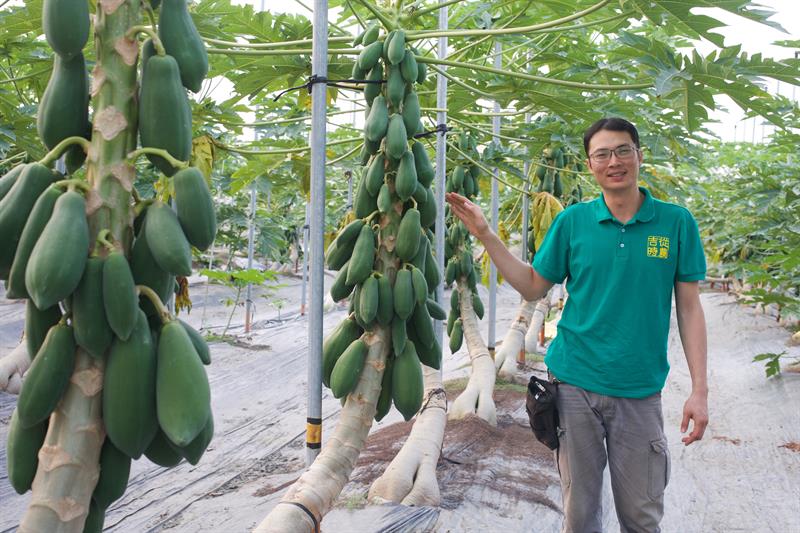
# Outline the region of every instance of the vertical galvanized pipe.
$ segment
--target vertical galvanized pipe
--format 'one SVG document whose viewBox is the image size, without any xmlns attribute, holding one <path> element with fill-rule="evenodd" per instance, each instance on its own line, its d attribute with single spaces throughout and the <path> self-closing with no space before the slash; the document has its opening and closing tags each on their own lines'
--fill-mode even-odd
<svg viewBox="0 0 800 533">
<path fill-rule="evenodd" d="M 437 212 L 434 230 L 435 234 L 435 255 L 437 266 L 444 280 L 444 248 L 445 220 L 444 216 L 445 206 L 446 146 L 446 133 L 440 131 L 436 138 L 436 149 L 435 160 L 436 164 L 435 175 Z M 437 108 L 443 110 L 447 109 L 447 78 L 440 73 L 437 77 L 436 93 L 437 97 Z M 445 59 L 447 55 L 448 38 L 443 36 L 438 39 L 437 55 L 439 59 Z M 448 10 L 446 6 L 439 9 L 439 30 L 448 30 Z M 434 324 L 435 336 L 439 345 L 443 346 L 443 330 L 442 321 L 435 319 Z M 447 124 L 447 111 L 437 111 L 437 124 Z M 444 297 L 442 282 L 436 287 L 436 300 L 441 303 Z M 445 66 L 441 66 L 442 71 L 447 68 Z M 444 0 L 439 0 L 440 4 Z"/>
<path fill-rule="evenodd" d="M 310 210 L 310 203 L 307 203 L 306 206 L 304 224 L 302 228 L 301 235 L 302 268 L 301 299 L 301 315 L 306 315 L 307 297 L 308 262 L 309 224 Z"/>
<path fill-rule="evenodd" d="M 306 464 L 310 465 L 318 455 L 321 447 L 322 343 L 323 339 L 324 253 L 325 192 L 326 132 L 326 84 L 316 83 L 312 89 L 312 120 L 310 144 L 311 150 L 310 248 L 309 252 L 311 269 L 310 276 L 311 293 L 309 315 L 308 344 L 308 394 L 306 444 Z M 327 54 L 328 4 L 327 0 L 315 0 L 313 14 L 312 76 L 327 77 Z"/>
<path fill-rule="evenodd" d="M 521 239 L 521 258 L 523 262 L 528 262 L 528 241 L 527 234 L 529 226 L 529 214 L 530 198 L 528 194 L 530 191 L 530 169 L 531 165 L 530 160 L 526 160 L 523 167 L 523 174 L 525 177 L 524 187 L 523 189 L 525 193 L 522 200 L 522 216 Z M 525 113 L 525 124 L 530 124 L 531 120 L 531 113 Z"/>
<path fill-rule="evenodd" d="M 489 297 L 487 347 L 492 354 L 494 350 L 495 344 L 496 324 L 497 269 L 494 262 L 490 262 L 490 278 Z M 491 191 L 491 228 L 496 234 L 498 231 L 498 218 L 499 214 L 498 195 L 498 185 L 499 169 L 494 167 Z M 494 115 L 492 121 L 494 140 L 492 141 L 499 145 L 500 123 L 500 107 L 499 102 L 494 101 Z M 498 69 L 502 68 L 501 54 L 502 50 L 501 43 L 496 40 L 494 50 L 495 55 L 494 62 L 494 67 Z"/>
<path fill-rule="evenodd" d="M 250 190 L 250 201 L 248 223 L 248 238 L 247 261 L 247 269 L 253 269 L 254 241 L 255 222 L 256 210 L 256 199 L 257 195 L 254 183 Z M 246 290 L 246 304 L 245 327 L 245 333 L 249 332 L 251 328 L 252 312 L 252 284 L 248 283 Z"/>
</svg>

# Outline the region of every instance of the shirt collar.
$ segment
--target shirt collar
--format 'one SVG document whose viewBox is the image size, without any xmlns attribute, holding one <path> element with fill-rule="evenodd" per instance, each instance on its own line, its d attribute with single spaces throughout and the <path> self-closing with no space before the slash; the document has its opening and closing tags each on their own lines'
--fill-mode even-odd
<svg viewBox="0 0 800 533">
<path fill-rule="evenodd" d="M 652 196 L 648 189 L 639 186 L 639 190 L 644 194 L 644 199 L 639 209 L 631 221 L 647 222 L 653 219 L 654 215 L 654 201 Z M 595 204 L 594 209 L 597 222 L 602 222 L 608 220 L 615 220 L 608 208 L 601 193 L 599 197 L 593 201 Z"/>
</svg>

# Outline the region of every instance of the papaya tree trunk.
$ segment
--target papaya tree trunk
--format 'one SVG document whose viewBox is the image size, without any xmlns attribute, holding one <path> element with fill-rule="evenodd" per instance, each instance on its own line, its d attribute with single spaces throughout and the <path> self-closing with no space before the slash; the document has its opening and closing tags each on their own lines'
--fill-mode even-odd
<svg viewBox="0 0 800 533">
<path fill-rule="evenodd" d="M 499 377 L 511 381 L 516 373 L 517 365 L 517 357 L 520 351 L 525 349 L 525 336 L 529 328 L 536 303 L 528 301 L 523 301 L 517 317 L 511 325 L 502 342 L 499 349 L 495 354 L 495 366 L 498 370 Z"/>
<path fill-rule="evenodd" d="M 457 289 L 460 293 L 459 302 L 464 337 L 470 355 L 472 370 L 469 380 L 465 389 L 454 401 L 448 417 L 454 420 L 461 419 L 474 414 L 496 427 L 497 420 L 496 409 L 493 399 L 493 390 L 495 382 L 495 369 L 493 360 L 480 334 L 478 322 L 472 303 L 472 292 L 463 278 L 457 281 Z"/>
<path fill-rule="evenodd" d="M 131 240 L 131 191 L 135 175 L 134 167 L 126 159 L 128 153 L 136 147 L 136 64 L 138 53 L 138 43 L 135 38 L 126 38 L 126 32 L 140 19 L 140 4 L 138 0 L 124 2 L 98 1 L 95 18 L 95 41 L 97 62 L 92 76 L 91 93 L 94 112 L 91 144 L 87 158 L 87 178 L 92 188 L 87 198 L 87 213 L 92 244 L 101 229 L 110 229 L 112 237 L 127 248 Z M 68 388 L 59 405 L 51 417 L 45 443 L 39 453 L 39 466 L 32 487 L 32 499 L 19 528 L 24 532 L 81 532 L 88 512 L 91 496 L 99 475 L 98 459 L 105 434 L 101 418 L 101 396 L 104 362 L 89 356 L 83 349 L 78 349 L 75 369 Z"/>
<path fill-rule="evenodd" d="M 20 344 L 0 360 L 0 390 L 10 394 L 19 394 L 21 387 L 23 374 L 24 375 L 31 363 L 31 359 L 27 351 L 26 343 L 23 338 Z"/>
<path fill-rule="evenodd" d="M 360 453 L 364 446 L 375 415 L 377 401 L 381 390 L 381 381 L 391 343 L 391 335 L 388 327 L 377 327 L 372 333 L 364 334 L 364 340 L 370 348 L 356 388 L 347 398 L 334 433 L 309 469 L 293 484 L 285 495 L 265 519 L 256 527 L 255 532 L 306 533 L 315 531 L 315 525 L 305 508 L 320 522 L 323 516 L 328 512 L 348 481 Z"/>
<path fill-rule="evenodd" d="M 540 331 L 549 312 L 551 307 L 551 292 L 546 295 L 537 302 L 531 318 L 530 326 L 525 337 L 525 350 L 529 353 L 536 353 L 538 348 Z"/>
<path fill-rule="evenodd" d="M 425 389 L 425 402 L 404 445 L 389 465 L 383 475 L 374 481 L 369 492 L 369 500 L 389 501 L 416 506 L 439 506 L 441 499 L 436 473 L 436 468 L 442 447 L 447 416 L 447 401 L 442 385 L 441 371 L 423 366 Z"/>
</svg>

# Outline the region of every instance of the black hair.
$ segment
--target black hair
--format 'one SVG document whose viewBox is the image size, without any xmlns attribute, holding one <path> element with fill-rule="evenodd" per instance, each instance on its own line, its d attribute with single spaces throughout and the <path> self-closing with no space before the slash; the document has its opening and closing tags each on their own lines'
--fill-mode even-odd
<svg viewBox="0 0 800 533">
<path fill-rule="evenodd" d="M 640 148 L 639 134 L 636 128 L 631 122 L 619 117 L 609 117 L 598 120 L 587 129 L 583 137 L 584 149 L 588 157 L 588 149 L 591 138 L 598 132 L 602 130 L 619 131 L 628 132 L 632 139 L 636 148 Z"/>
</svg>

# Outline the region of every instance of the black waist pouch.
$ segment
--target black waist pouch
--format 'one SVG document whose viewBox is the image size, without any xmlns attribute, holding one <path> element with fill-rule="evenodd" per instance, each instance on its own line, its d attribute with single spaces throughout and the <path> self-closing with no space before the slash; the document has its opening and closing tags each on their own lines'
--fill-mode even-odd
<svg viewBox="0 0 800 533">
<path fill-rule="evenodd" d="M 559 445 L 557 432 L 558 424 L 558 413 L 556 405 L 557 384 L 531 376 L 527 389 L 526 400 L 526 410 L 529 418 L 529 422 L 535 438 L 552 450 L 557 449 Z"/>
</svg>

